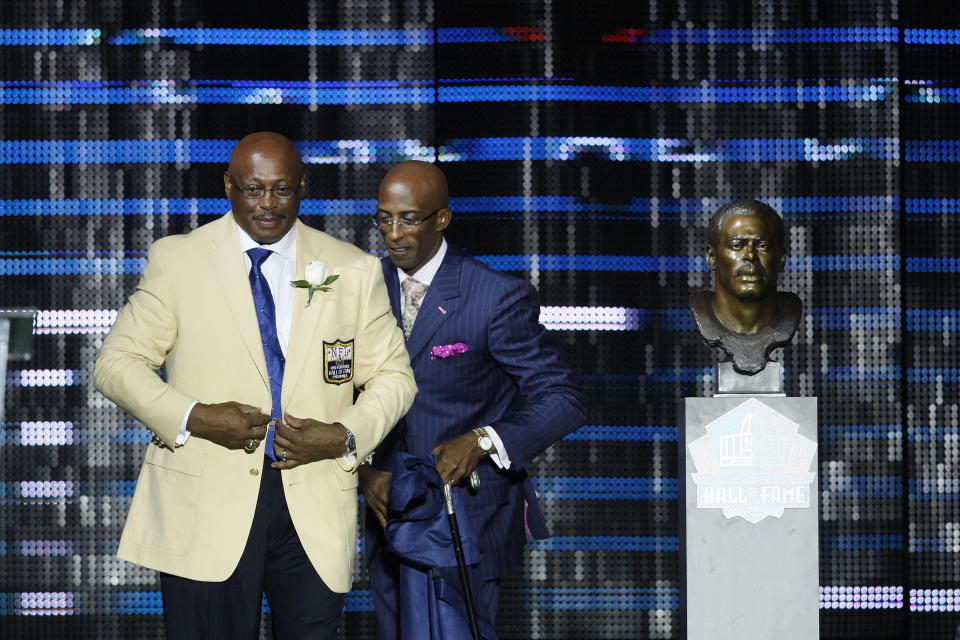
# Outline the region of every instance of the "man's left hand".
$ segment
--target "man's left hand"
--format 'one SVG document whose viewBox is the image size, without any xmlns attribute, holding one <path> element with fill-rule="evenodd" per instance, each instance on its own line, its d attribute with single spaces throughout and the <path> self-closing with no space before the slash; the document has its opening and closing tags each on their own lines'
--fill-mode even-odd
<svg viewBox="0 0 960 640">
<path fill-rule="evenodd" d="M 430 452 L 438 456 L 437 470 L 445 482 L 457 483 L 468 476 L 476 467 L 481 457 L 482 452 L 478 445 L 477 435 L 471 431 L 434 447 Z"/>
<path fill-rule="evenodd" d="M 277 461 L 270 465 L 277 469 L 290 469 L 301 465 L 320 460 L 337 458 L 346 454 L 346 444 L 347 430 L 341 423 L 324 423 L 308 418 L 300 419 L 286 414 L 283 419 L 277 421 L 274 448 Z"/>
</svg>

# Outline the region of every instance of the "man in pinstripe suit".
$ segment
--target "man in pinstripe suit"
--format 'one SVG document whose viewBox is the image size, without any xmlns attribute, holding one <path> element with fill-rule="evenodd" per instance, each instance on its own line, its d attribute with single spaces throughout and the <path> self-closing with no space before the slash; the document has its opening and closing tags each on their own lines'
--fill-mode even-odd
<svg viewBox="0 0 960 640">
<path fill-rule="evenodd" d="M 472 567 L 471 584 L 481 622 L 494 627 L 500 578 L 519 564 L 527 536 L 540 540 L 550 535 L 525 467 L 541 451 L 581 425 L 585 417 L 584 401 L 560 352 L 539 323 L 539 299 L 530 283 L 498 272 L 448 246 L 443 234 L 451 221 L 446 177 L 435 165 L 410 160 L 389 170 L 379 188 L 377 213 L 373 221 L 382 234 L 389 256 L 381 261 L 392 308 L 404 333 L 419 391 L 411 410 L 378 450 L 372 466 L 360 467 L 361 487 L 376 519 L 367 517 L 367 552 L 370 559 L 370 577 L 378 622 L 378 639 L 400 638 L 401 619 L 396 580 L 399 560 L 385 548 L 381 527 L 386 523 L 390 475 L 381 470 L 390 456 L 398 452 L 438 455 L 437 469 L 445 481 L 459 483 L 476 470 L 480 479 L 479 491 L 461 493 L 465 500 L 457 515 L 468 520 L 479 541 L 480 563 Z"/>
</svg>

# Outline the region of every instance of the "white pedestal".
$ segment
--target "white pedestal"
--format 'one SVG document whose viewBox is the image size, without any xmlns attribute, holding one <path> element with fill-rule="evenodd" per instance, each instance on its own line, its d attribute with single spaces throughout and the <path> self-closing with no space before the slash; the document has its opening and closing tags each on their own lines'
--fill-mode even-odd
<svg viewBox="0 0 960 640">
<path fill-rule="evenodd" d="M 817 398 L 758 396 L 686 398 L 681 421 L 679 471 L 683 479 L 680 484 L 681 606 L 687 640 L 817 640 L 819 636 L 818 553 Z"/>
</svg>

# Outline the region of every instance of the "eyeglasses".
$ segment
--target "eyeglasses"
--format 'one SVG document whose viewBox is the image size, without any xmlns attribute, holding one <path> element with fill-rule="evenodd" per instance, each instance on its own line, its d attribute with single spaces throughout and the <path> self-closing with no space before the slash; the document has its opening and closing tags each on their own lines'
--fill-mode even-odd
<svg viewBox="0 0 960 640">
<path fill-rule="evenodd" d="M 242 187 L 236 185 L 231 175 L 231 184 L 243 195 L 248 199 L 253 201 L 257 201 L 261 199 L 269 192 L 275 197 L 280 200 L 287 200 L 295 196 L 299 189 L 299 185 L 295 187 L 286 185 L 282 185 L 270 188 L 267 188 L 261 185 L 249 185 Z"/>
<path fill-rule="evenodd" d="M 440 207 L 424 217 L 420 219 L 405 217 L 399 219 L 395 219 L 385 216 L 375 215 L 371 220 L 373 226 L 382 231 L 387 231 L 390 227 L 398 225 L 405 230 L 411 230 L 422 224 L 436 214 L 445 207 Z"/>
</svg>

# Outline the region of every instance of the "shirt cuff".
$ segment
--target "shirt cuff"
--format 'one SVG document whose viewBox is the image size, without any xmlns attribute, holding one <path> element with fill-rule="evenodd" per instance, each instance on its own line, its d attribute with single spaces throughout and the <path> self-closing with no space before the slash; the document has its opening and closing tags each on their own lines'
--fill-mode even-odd
<svg viewBox="0 0 960 640">
<path fill-rule="evenodd" d="M 175 442 L 176 446 L 182 446 L 190 436 L 190 433 L 187 429 L 187 423 L 190 414 L 195 405 L 199 403 L 199 401 L 195 401 L 190 404 L 184 416 L 177 436 Z"/>
<path fill-rule="evenodd" d="M 490 454 L 490 458 L 500 469 L 509 469 L 511 464 L 509 456 L 505 449 L 502 441 L 494 429 L 490 425 L 484 428 L 494 444 L 495 452 Z"/>
</svg>

